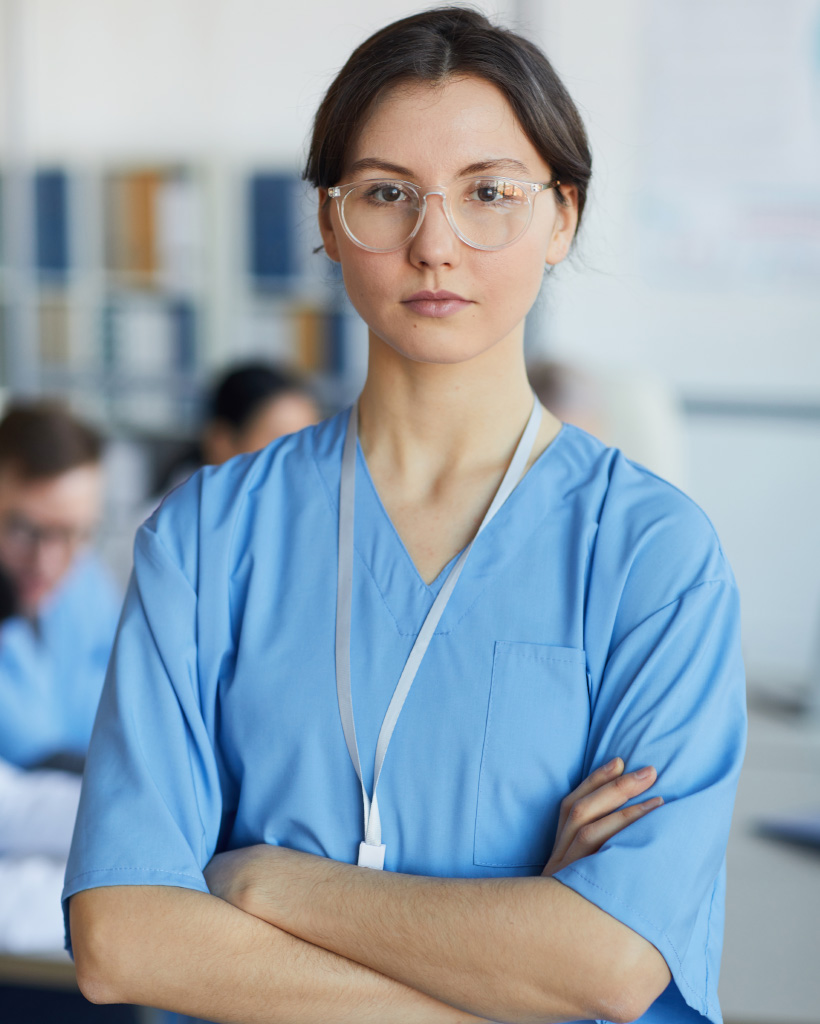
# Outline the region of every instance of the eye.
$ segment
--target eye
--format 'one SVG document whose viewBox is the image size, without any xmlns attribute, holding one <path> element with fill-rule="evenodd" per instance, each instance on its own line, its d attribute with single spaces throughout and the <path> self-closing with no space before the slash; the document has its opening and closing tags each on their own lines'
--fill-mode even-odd
<svg viewBox="0 0 820 1024">
<path fill-rule="evenodd" d="M 498 198 L 502 193 L 497 184 L 486 184 L 476 187 L 475 194 L 478 200 L 486 203 L 491 202 Z"/>
<path fill-rule="evenodd" d="M 380 182 L 369 187 L 366 192 L 366 197 L 375 202 L 390 205 L 400 202 L 409 198 L 407 194 L 400 184 L 393 182 Z"/>
<path fill-rule="evenodd" d="M 486 179 L 474 181 L 468 186 L 465 198 L 469 201 L 486 206 L 506 208 L 516 206 L 526 199 L 517 183 L 501 179 Z"/>
</svg>

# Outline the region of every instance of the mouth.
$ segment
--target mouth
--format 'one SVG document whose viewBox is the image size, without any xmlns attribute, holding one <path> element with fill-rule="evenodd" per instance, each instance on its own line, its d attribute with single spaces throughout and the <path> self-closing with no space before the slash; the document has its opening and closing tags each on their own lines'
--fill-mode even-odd
<svg viewBox="0 0 820 1024">
<path fill-rule="evenodd" d="M 419 315 L 429 317 L 439 318 L 451 316 L 469 306 L 472 302 L 455 293 L 443 290 L 434 292 L 430 291 L 420 291 L 411 296 L 402 303 Z"/>
</svg>

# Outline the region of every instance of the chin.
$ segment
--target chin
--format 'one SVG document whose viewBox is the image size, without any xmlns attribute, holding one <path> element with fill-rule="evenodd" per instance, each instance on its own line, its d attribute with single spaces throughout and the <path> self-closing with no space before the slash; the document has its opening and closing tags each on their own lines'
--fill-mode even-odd
<svg viewBox="0 0 820 1024">
<path fill-rule="evenodd" d="M 454 365 L 467 362 L 484 354 L 495 346 L 496 341 L 488 341 L 484 344 L 477 344 L 474 334 L 467 338 L 453 334 L 448 337 L 442 334 L 437 337 L 404 337 L 397 339 L 391 339 L 380 336 L 380 340 L 401 357 L 414 362 L 441 365 Z"/>
</svg>

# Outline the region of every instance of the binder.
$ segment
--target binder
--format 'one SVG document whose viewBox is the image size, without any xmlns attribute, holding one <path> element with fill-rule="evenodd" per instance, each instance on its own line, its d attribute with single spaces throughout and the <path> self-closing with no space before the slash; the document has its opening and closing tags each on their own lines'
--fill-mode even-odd
<svg viewBox="0 0 820 1024">
<path fill-rule="evenodd" d="M 66 172 L 60 169 L 39 169 L 34 176 L 35 266 L 40 276 L 51 281 L 61 281 L 67 278 L 69 269 L 68 184 Z"/>
</svg>

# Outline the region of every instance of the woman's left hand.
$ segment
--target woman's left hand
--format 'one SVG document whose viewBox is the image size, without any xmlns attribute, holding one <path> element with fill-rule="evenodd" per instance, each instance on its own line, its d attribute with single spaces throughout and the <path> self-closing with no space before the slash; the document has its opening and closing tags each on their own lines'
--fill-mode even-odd
<svg viewBox="0 0 820 1024">
<path fill-rule="evenodd" d="M 561 869 L 582 858 L 594 854 L 604 843 L 636 820 L 664 803 L 660 796 L 625 807 L 625 803 L 650 788 L 658 776 L 652 766 L 624 774 L 624 761 L 618 756 L 607 764 L 593 772 L 562 800 L 554 849 L 541 875 L 551 876 Z"/>
</svg>

